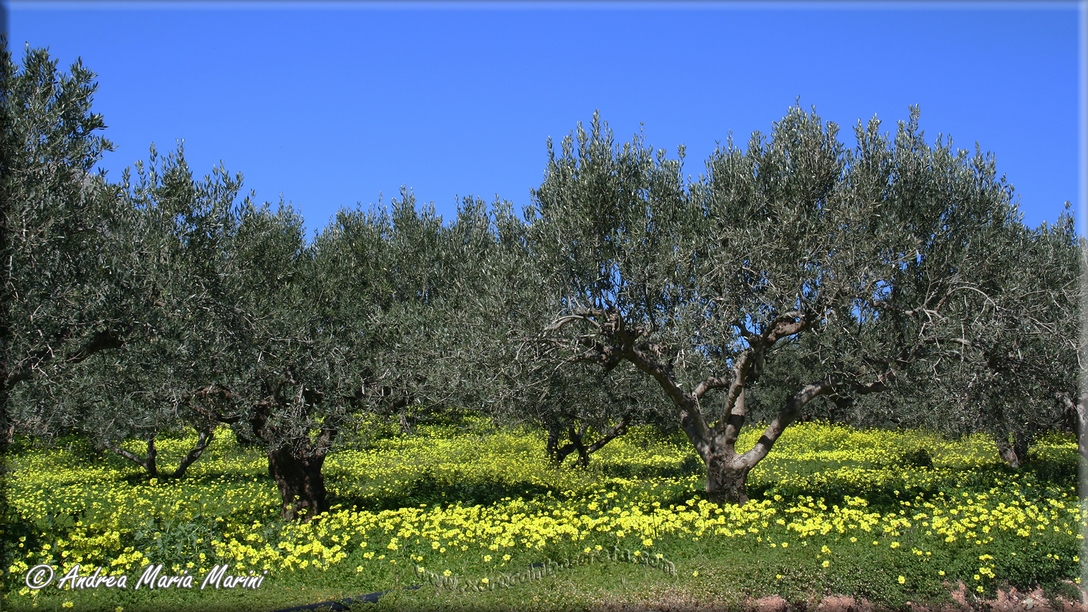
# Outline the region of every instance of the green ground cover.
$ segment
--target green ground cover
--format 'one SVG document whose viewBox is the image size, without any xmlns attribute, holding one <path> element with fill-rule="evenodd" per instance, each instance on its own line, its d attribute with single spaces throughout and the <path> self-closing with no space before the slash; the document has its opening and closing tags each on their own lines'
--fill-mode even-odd
<svg viewBox="0 0 1088 612">
<path fill-rule="evenodd" d="M 239 448 L 225 430 L 181 481 L 150 480 L 120 457 L 92 452 L 77 440 L 42 449 L 23 443 L 11 456 L 10 498 L 17 516 L 4 537 L 16 543 L 15 558 L 6 563 L 3 609 L 76 610 L 236 609 L 273 610 L 392 589 L 377 604 L 357 603 L 360 609 L 588 609 L 653 604 L 680 609 L 710 604 L 740 607 L 752 598 L 775 594 L 801 606 L 832 594 L 856 596 L 889 608 L 946 602 L 961 581 L 972 598 L 992 597 L 997 589 L 1043 587 L 1049 595 L 1077 598 L 1086 511 L 1076 498 L 1077 454 L 1071 437 L 1053 436 L 1035 445 L 1032 459 L 1017 473 L 999 463 L 992 441 L 980 436 L 954 441 L 926 432 L 863 431 L 813 422 L 792 427 L 748 480 L 752 501 L 743 506 L 718 506 L 702 499 L 703 471 L 685 439 L 636 428 L 595 455 L 589 469 L 553 469 L 544 460 L 543 436 L 536 432 L 493 428 L 479 421 L 421 428 L 412 436 L 372 434 L 329 456 L 325 469 L 334 510 L 307 523 L 284 524 L 278 517 L 279 495 L 259 451 Z M 78 563 L 80 575 L 127 576 L 127 588 L 56 588 Z M 133 588 L 147 565 L 162 563 L 161 575 L 191 576 L 193 587 Z M 26 572 L 42 563 L 56 568 L 52 584 L 37 591 L 25 586 Z M 255 576 L 241 586 L 200 585 L 211 570 L 227 564 L 227 575 Z M 180 438 L 159 443 L 161 466 L 177 461 L 193 441 Z M 741 439 L 751 446 L 758 432 Z"/>
</svg>

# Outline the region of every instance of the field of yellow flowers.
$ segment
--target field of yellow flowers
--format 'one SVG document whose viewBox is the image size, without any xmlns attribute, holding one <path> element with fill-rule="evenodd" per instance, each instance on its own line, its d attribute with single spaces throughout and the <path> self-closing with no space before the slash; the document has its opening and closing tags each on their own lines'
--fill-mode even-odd
<svg viewBox="0 0 1088 612">
<path fill-rule="evenodd" d="M 952 441 L 927 432 L 866 430 L 815 423 L 794 425 L 749 477 L 749 504 L 718 506 L 702 499 L 703 471 L 683 437 L 637 428 L 594 455 L 589 469 L 555 468 L 547 464 L 539 432 L 494 427 L 480 420 L 355 441 L 329 456 L 324 468 L 334 509 L 306 523 L 285 523 L 278 519 L 279 495 L 259 451 L 240 448 L 225 429 L 182 481 L 154 480 L 115 456 L 95 453 L 77 440 L 42 449 L 26 443 L 12 455 L 8 495 L 15 514 L 4 536 L 16 546 L 4 569 L 3 609 L 66 610 L 240 609 L 273 610 L 387 590 L 376 608 L 592 609 L 600 602 L 646 602 L 665 594 L 687 601 L 739 605 L 748 598 L 776 594 L 795 602 L 816 601 L 828 594 L 852 595 L 893 609 L 914 602 L 940 604 L 961 581 L 975 598 L 991 596 L 998 588 L 1042 586 L 1048 593 L 1077 597 L 1086 513 L 1076 495 L 1077 454 L 1072 438 L 1055 436 L 1037 442 L 1032 459 L 1018 473 L 999 463 L 993 441 L 982 436 Z M 192 439 L 162 440 L 159 465 L 168 466 L 186 451 Z M 43 589 L 30 586 L 51 578 Z"/>
</svg>

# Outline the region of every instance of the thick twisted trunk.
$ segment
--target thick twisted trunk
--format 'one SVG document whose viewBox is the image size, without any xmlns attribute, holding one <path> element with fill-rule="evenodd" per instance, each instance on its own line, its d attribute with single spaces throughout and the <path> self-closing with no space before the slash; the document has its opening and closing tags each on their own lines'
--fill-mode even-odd
<svg viewBox="0 0 1088 612">
<path fill-rule="evenodd" d="M 781 432 L 796 415 L 796 411 L 810 396 L 799 404 L 791 399 L 787 408 L 771 426 L 753 449 L 741 455 L 735 453 L 735 445 L 747 417 L 744 395 L 747 377 L 762 358 L 763 344 L 741 354 L 733 365 L 731 378 L 711 377 L 699 384 L 692 394 L 685 393 L 674 378 L 671 369 L 651 359 L 644 353 L 634 350 L 628 358 L 639 368 L 657 380 L 676 407 L 682 428 L 707 467 L 706 493 L 709 500 L 718 503 L 747 503 L 746 485 L 748 473 L 767 453 Z M 708 392 L 717 389 L 726 389 L 726 410 L 717 424 L 712 427 L 707 424 L 700 409 L 700 399 Z"/>
<path fill-rule="evenodd" d="M 650 342 L 647 327 L 628 326 L 616 309 L 583 309 L 573 315 L 559 319 L 544 331 L 552 331 L 575 319 L 592 320 L 609 343 L 588 340 L 582 344 L 588 349 L 571 360 L 597 363 L 606 368 L 613 367 L 618 360 L 624 359 L 655 380 L 673 403 L 682 429 L 707 467 L 706 491 L 709 500 L 744 504 L 748 499 L 746 488 L 748 474 L 768 453 L 787 427 L 801 415 L 801 409 L 811 400 L 834 390 L 837 385 L 846 386 L 859 395 L 884 391 L 895 372 L 890 369 L 870 383 L 846 382 L 830 376 L 804 386 L 791 396 L 751 449 L 741 455 L 736 452 L 735 446 L 747 418 L 744 397 L 747 386 L 759 376 L 769 349 L 782 339 L 793 337 L 811 328 L 818 319 L 815 312 L 789 311 L 781 314 L 755 332 L 748 329 L 744 321 L 732 322 L 749 346 L 734 358 L 728 374 L 708 376 L 690 392 L 686 391 L 674 375 L 670 353 L 664 346 Z M 725 391 L 725 411 L 717 423 L 711 427 L 705 420 L 700 402 L 707 393 L 718 390 Z M 556 434 L 549 437 L 549 453 L 559 452 Z"/>
<path fill-rule="evenodd" d="M 1083 465 L 1088 461 L 1088 390 L 1083 390 L 1075 395 L 1060 391 L 1055 393 L 1056 399 L 1063 405 L 1067 426 L 1071 427 L 1077 440 L 1078 449 Z"/>
<path fill-rule="evenodd" d="M 747 478 L 751 468 L 747 465 L 742 456 L 734 453 L 713 454 L 706 460 L 707 472 L 706 493 L 709 501 L 720 504 L 725 503 L 745 504 L 749 499 L 746 492 Z"/>
<path fill-rule="evenodd" d="M 1068 418 L 1072 423 L 1077 440 L 1079 453 L 1083 461 L 1088 462 L 1088 403 L 1085 398 L 1088 394 L 1082 393 L 1076 396 L 1078 401 L 1074 401 L 1071 396 L 1060 392 L 1057 395 L 1059 400 L 1064 404 Z"/>
<path fill-rule="evenodd" d="M 721 421 L 713 430 L 713 436 L 703 456 L 707 469 L 706 493 L 709 500 L 718 503 L 732 503 L 743 504 L 747 502 L 746 484 L 749 472 L 768 455 L 772 447 L 788 426 L 796 420 L 805 404 L 830 390 L 832 386 L 826 381 L 820 381 L 805 386 L 791 397 L 775 419 L 770 423 L 752 449 L 742 454 L 736 452 L 735 447 L 741 429 L 747 416 L 743 388 L 738 392 L 728 418 Z"/>
<path fill-rule="evenodd" d="M 307 519 L 329 509 L 324 479 L 321 471 L 325 456 L 321 454 L 313 457 L 297 458 L 289 447 L 282 447 L 268 453 L 268 467 L 270 476 L 275 480 L 281 494 L 281 517 L 287 520 L 293 520 L 300 517 Z"/>
<path fill-rule="evenodd" d="M 329 509 L 324 479 L 321 471 L 326 455 L 337 432 L 336 427 L 324 427 L 316 438 L 289 436 L 269 424 L 273 408 L 283 408 L 284 401 L 274 396 L 256 403 L 249 417 L 250 428 L 255 438 L 266 443 L 269 474 L 275 481 L 281 494 L 281 517 L 287 520 L 309 520 L 315 515 Z M 320 394 L 311 391 L 307 403 L 311 405 L 320 400 Z"/>
</svg>

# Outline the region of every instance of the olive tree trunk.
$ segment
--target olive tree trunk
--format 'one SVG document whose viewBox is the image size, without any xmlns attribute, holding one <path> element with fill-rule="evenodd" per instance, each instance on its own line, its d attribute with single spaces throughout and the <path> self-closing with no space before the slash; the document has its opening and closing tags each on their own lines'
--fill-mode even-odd
<svg viewBox="0 0 1088 612">
<path fill-rule="evenodd" d="M 1057 397 L 1065 407 L 1066 415 L 1072 423 L 1078 443 L 1078 449 L 1082 462 L 1088 462 L 1088 400 L 1088 393 L 1079 393 L 1075 402 L 1067 393 L 1058 392 Z"/>
<path fill-rule="evenodd" d="M 709 500 L 718 503 L 726 502 L 740 504 L 746 503 L 749 499 L 746 492 L 747 478 L 751 469 L 742 455 L 724 453 L 719 455 L 712 455 L 706 460 L 707 470 L 706 492 Z"/>
<path fill-rule="evenodd" d="M 622 352 L 622 356 L 655 379 L 673 402 L 680 420 L 680 424 L 707 467 L 706 494 L 711 502 L 744 504 L 749 500 L 746 491 L 748 473 L 766 456 L 788 426 L 800 417 L 802 408 L 809 402 L 836 389 L 836 383 L 827 378 L 805 385 L 788 398 L 778 414 L 765 429 L 755 445 L 744 453 L 737 453 L 736 444 L 748 416 L 745 404 L 745 388 L 759 373 L 767 350 L 780 339 L 792 336 L 808 328 L 812 323 L 793 311 L 779 316 L 762 334 L 746 334 L 750 348 L 741 353 L 734 362 L 729 376 L 705 378 L 691 393 L 685 392 L 674 378 L 669 364 L 656 356 L 665 352 L 651 345 L 629 344 Z M 720 420 L 712 426 L 708 425 L 700 409 L 699 402 L 706 392 L 721 388 L 726 394 L 726 409 Z M 858 395 L 885 391 L 887 387 L 885 380 L 892 376 L 890 372 L 879 376 L 871 383 L 838 383 L 849 387 Z M 610 357 L 606 351 L 603 356 Z"/>
<path fill-rule="evenodd" d="M 1014 432 L 1011 434 L 999 434 L 995 435 L 995 440 L 999 455 L 1005 463 L 1014 469 L 1019 469 L 1023 462 L 1027 460 L 1029 441 L 1027 435 L 1022 432 Z"/>
<path fill-rule="evenodd" d="M 746 489 L 748 475 L 753 468 L 768 455 L 772 447 L 788 426 L 796 420 L 805 404 L 818 396 L 828 392 L 832 387 L 828 381 L 820 381 L 805 386 L 787 400 L 786 404 L 777 416 L 767 427 L 753 448 L 743 453 L 738 453 L 735 446 L 747 416 L 743 389 L 737 390 L 729 415 L 712 428 L 692 428 L 698 437 L 693 440 L 707 467 L 706 493 L 709 500 L 718 503 L 730 503 L 745 504 L 748 500 Z M 704 429 L 707 433 L 700 433 L 699 429 Z"/>
<path fill-rule="evenodd" d="M 249 427 L 255 437 L 266 444 L 269 474 L 277 484 L 281 495 L 281 517 L 287 520 L 299 519 L 308 521 L 315 515 L 329 509 L 322 469 L 324 461 L 338 430 L 334 427 L 324 426 L 314 439 L 299 431 L 289 433 L 271 425 L 269 417 L 274 409 L 283 409 L 283 402 L 274 396 L 256 403 L 249 417 Z M 308 393 L 312 400 L 319 401 L 317 393 Z"/>
<path fill-rule="evenodd" d="M 276 483 L 281 495 L 281 517 L 287 520 L 299 518 L 306 519 L 329 509 L 322 469 L 325 453 L 319 453 L 312 456 L 297 457 L 290 447 L 282 447 L 268 453 L 268 467 L 270 475 Z"/>
<path fill-rule="evenodd" d="M 690 393 L 683 390 L 672 374 L 671 367 L 657 356 L 664 352 L 651 345 L 638 345 L 631 343 L 621 349 L 623 357 L 656 380 L 675 405 L 683 429 L 707 467 L 706 493 L 709 500 L 716 503 L 746 503 L 748 499 L 746 489 L 748 473 L 765 457 L 788 426 L 798 418 L 802 409 L 809 401 L 832 390 L 834 386 L 830 380 L 825 379 L 804 386 L 789 398 L 777 416 L 767 427 L 753 448 L 743 453 L 737 453 L 736 444 L 748 416 L 745 404 L 745 391 L 748 381 L 757 376 L 767 349 L 780 339 L 791 336 L 808 328 L 812 323 L 792 311 L 779 316 L 761 335 L 748 335 L 749 349 L 742 352 L 734 362 L 730 376 L 706 378 Z M 700 400 L 708 391 L 722 389 L 727 394 L 725 414 L 714 426 L 707 425 L 699 406 Z M 886 388 L 882 379 L 868 385 L 854 385 L 855 392 L 866 393 L 882 391 Z M 602 356 L 610 358 L 606 350 Z"/>
</svg>

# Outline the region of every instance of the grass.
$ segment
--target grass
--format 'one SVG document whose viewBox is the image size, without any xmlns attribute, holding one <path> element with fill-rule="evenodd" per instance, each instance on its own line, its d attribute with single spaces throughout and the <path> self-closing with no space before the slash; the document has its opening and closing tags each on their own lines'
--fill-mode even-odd
<svg viewBox="0 0 1088 612">
<path fill-rule="evenodd" d="M 1013 586 L 1023 592 L 1039 585 L 1051 596 L 1077 597 L 1085 513 L 1075 494 L 1077 454 L 1071 437 L 1053 436 L 1034 445 L 1032 459 L 1017 473 L 999 462 L 992 441 L 980 436 L 951 441 L 929 432 L 864 431 L 816 423 L 794 425 L 750 476 L 748 505 L 719 507 L 702 499 L 703 472 L 684 438 L 638 428 L 595 454 L 589 469 L 554 469 L 545 462 L 542 434 L 472 422 L 421 428 L 415 436 L 375 435 L 331 455 L 324 468 L 334 510 L 305 524 L 285 524 L 278 519 L 278 495 L 260 452 L 238 447 L 225 430 L 182 481 L 152 481 L 119 457 L 95 454 L 77 440 L 42 449 L 24 444 L 11 457 L 14 473 L 8 488 L 17 515 L 4 537 L 16 543 L 14 558 L 5 563 L 3 609 L 49 610 L 273 610 L 389 590 L 377 603 L 357 603 L 352 609 L 474 609 L 600 610 L 653 605 L 664 609 L 743 608 L 760 596 L 778 595 L 799 607 L 812 607 L 825 595 L 850 595 L 895 610 L 914 602 L 939 607 L 962 582 L 975 603 Z M 55 566 L 58 579 L 78 564 L 84 577 L 95 570 L 128 577 L 129 589 L 27 589 L 23 581 L 27 571 L 40 563 Z M 229 564 L 231 573 L 265 576 L 257 589 L 198 589 L 202 578 L 216 565 Z M 149 563 L 163 563 L 163 574 L 193 576 L 194 588 L 132 589 Z M 191 439 L 161 441 L 160 464 L 178 461 Z"/>
</svg>

